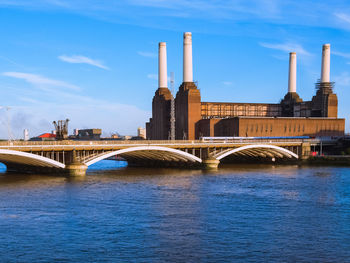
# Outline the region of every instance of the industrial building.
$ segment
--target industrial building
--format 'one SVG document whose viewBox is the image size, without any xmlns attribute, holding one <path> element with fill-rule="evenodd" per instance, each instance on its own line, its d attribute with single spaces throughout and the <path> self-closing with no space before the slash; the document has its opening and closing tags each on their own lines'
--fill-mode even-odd
<svg viewBox="0 0 350 263">
<path fill-rule="evenodd" d="M 78 132 L 78 136 L 77 134 L 76 139 L 81 140 L 100 140 L 101 135 L 102 133 L 102 129 L 79 129 Z"/>
<path fill-rule="evenodd" d="M 321 77 L 316 84 L 316 93 L 310 101 L 303 101 L 296 92 L 296 53 L 291 52 L 289 58 L 289 68 L 288 91 L 282 100 L 278 103 L 242 103 L 202 102 L 200 92 L 193 80 L 192 49 L 192 36 L 191 32 L 185 32 L 183 42 L 183 81 L 174 99 L 167 85 L 167 63 L 166 42 L 159 43 L 158 78 L 158 87 L 152 100 L 152 116 L 146 126 L 147 139 L 158 140 L 166 140 L 170 138 L 171 130 L 171 101 L 174 100 L 175 106 L 175 138 L 193 140 L 205 136 L 218 136 L 259 137 L 282 136 L 344 136 L 345 119 L 338 118 L 338 102 L 337 95 L 333 92 L 334 82 L 330 82 L 330 44 L 323 45 L 322 54 Z"/>
</svg>

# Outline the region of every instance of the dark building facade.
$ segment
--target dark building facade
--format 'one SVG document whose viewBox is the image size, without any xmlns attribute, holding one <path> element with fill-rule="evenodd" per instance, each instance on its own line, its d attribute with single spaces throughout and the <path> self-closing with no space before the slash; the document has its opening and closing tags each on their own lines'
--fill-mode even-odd
<svg viewBox="0 0 350 263">
<path fill-rule="evenodd" d="M 294 52 L 290 53 L 288 92 L 280 102 L 275 104 L 267 103 L 236 103 L 202 102 L 200 92 L 192 78 L 192 38 L 190 33 L 184 33 L 184 81 L 181 85 L 175 97 L 175 117 L 176 139 L 184 139 L 193 140 L 205 136 L 213 137 L 218 136 L 260 137 L 279 136 L 339 136 L 344 135 L 345 125 L 345 119 L 338 119 L 338 102 L 337 95 L 333 92 L 334 83 L 329 81 L 330 55 L 330 44 L 323 45 L 321 79 L 316 84 L 316 93 L 310 101 L 303 101 L 296 92 L 296 56 Z M 153 98 L 152 111 L 152 117 L 146 125 L 147 139 L 158 140 L 169 139 L 170 129 L 170 104 L 172 96 L 168 88 L 159 88 Z"/>
</svg>

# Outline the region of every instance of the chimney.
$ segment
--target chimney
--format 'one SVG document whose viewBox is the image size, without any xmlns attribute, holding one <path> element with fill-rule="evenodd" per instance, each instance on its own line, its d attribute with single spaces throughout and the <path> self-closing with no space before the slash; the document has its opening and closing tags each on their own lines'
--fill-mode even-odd
<svg viewBox="0 0 350 263">
<path fill-rule="evenodd" d="M 161 88 L 167 88 L 167 59 L 166 48 L 166 44 L 165 42 L 161 42 L 159 43 L 158 66 L 158 87 Z"/>
<path fill-rule="evenodd" d="M 190 32 L 186 32 L 184 33 L 183 50 L 183 82 L 193 82 L 193 75 L 192 56 L 192 33 Z"/>
<path fill-rule="evenodd" d="M 330 82 L 330 44 L 325 44 L 323 45 L 322 54 L 322 60 L 321 77 L 321 83 Z"/>
<path fill-rule="evenodd" d="M 289 74 L 288 87 L 288 91 L 289 93 L 296 92 L 296 54 L 295 52 L 291 52 L 289 58 Z"/>
</svg>

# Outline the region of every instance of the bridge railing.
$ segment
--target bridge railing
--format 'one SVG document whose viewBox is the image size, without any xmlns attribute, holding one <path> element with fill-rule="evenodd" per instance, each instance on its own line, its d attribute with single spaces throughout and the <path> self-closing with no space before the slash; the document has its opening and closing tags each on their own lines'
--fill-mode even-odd
<svg viewBox="0 0 350 263">
<path fill-rule="evenodd" d="M 178 140 L 174 141 L 170 140 L 101 140 L 91 141 L 85 140 L 87 141 L 67 140 L 64 140 L 60 141 L 0 141 L 0 146 L 26 146 L 31 145 L 35 146 L 48 145 L 100 145 L 121 144 L 124 144 L 128 145 L 137 144 L 179 144 L 198 143 L 201 141 L 197 140 Z"/>
<path fill-rule="evenodd" d="M 290 139 L 286 138 L 284 139 L 243 139 L 217 140 L 213 141 L 193 140 L 174 140 L 176 141 L 168 140 L 109 140 L 87 141 L 66 140 L 60 141 L 0 141 L 0 147 L 3 146 L 39 146 L 72 145 L 129 145 L 149 145 L 162 144 L 166 145 L 197 144 L 229 144 L 234 143 L 238 144 L 275 143 L 282 143 L 295 142 L 299 143 L 308 142 L 316 142 L 315 139 Z"/>
</svg>

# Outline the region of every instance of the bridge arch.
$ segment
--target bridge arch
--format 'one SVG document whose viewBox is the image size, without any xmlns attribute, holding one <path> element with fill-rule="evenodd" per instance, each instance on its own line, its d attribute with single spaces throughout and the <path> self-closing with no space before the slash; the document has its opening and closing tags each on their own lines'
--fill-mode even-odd
<svg viewBox="0 0 350 263">
<path fill-rule="evenodd" d="M 263 154 L 261 150 L 264 149 L 265 154 L 269 156 L 281 157 L 293 158 L 293 157 L 297 159 L 300 157 L 299 156 L 291 151 L 281 147 L 273 145 L 255 144 L 253 145 L 248 145 L 240 147 L 221 153 L 216 154 L 214 157 L 218 160 L 220 160 L 230 155 L 237 153 L 242 153 L 242 154 L 246 153 L 250 155 L 251 156 L 261 156 L 261 154 Z"/>
<path fill-rule="evenodd" d="M 138 157 L 140 156 L 138 153 L 142 152 L 143 157 L 150 159 L 157 158 L 161 158 L 165 157 L 161 154 L 165 152 L 170 155 L 166 157 L 174 160 L 196 162 L 200 163 L 203 161 L 194 155 L 183 151 L 171 148 L 159 146 L 139 146 L 137 147 L 132 147 L 105 153 L 92 158 L 83 162 L 88 166 L 89 166 L 97 162 L 110 157 L 117 155 L 123 157 L 123 154 L 132 157 L 134 152 Z M 155 155 L 156 152 L 160 153 Z"/>
<path fill-rule="evenodd" d="M 65 164 L 62 163 L 43 156 L 38 155 L 30 153 L 12 150 L 4 149 L 0 149 L 0 162 L 4 163 L 5 165 L 8 163 L 15 163 L 23 165 L 34 166 L 44 167 L 55 168 L 65 168 Z"/>
</svg>

